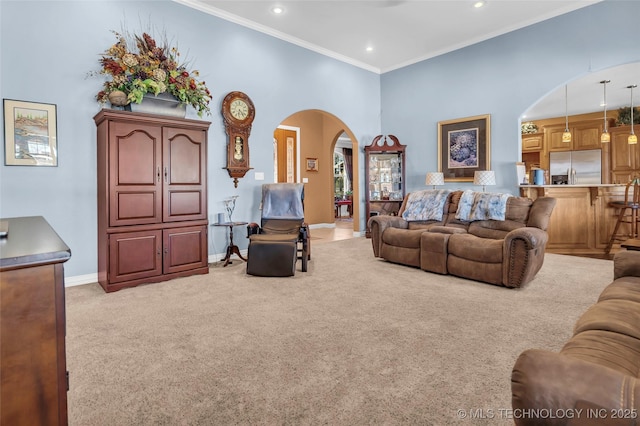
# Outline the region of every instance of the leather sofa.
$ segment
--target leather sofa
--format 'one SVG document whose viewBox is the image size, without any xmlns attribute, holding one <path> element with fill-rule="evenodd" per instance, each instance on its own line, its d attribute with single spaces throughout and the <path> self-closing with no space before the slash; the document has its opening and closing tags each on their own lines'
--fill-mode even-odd
<svg viewBox="0 0 640 426">
<path fill-rule="evenodd" d="M 528 349 L 519 356 L 512 370 L 511 387 L 515 424 L 520 425 L 563 425 L 568 424 L 635 425 L 640 423 L 640 324 L 640 251 L 620 251 L 614 257 L 614 279 L 601 293 L 597 302 L 580 317 L 574 327 L 573 335 L 559 353 L 538 349 Z"/>
<path fill-rule="evenodd" d="M 522 197 L 507 197 L 504 220 L 461 220 L 455 218 L 464 191 L 451 191 L 443 204 L 442 220 L 406 220 L 402 217 L 411 194 L 407 194 L 397 216 L 373 216 L 368 220 L 374 256 L 396 263 L 420 268 L 426 271 L 463 277 L 474 280 L 512 288 L 522 286 L 532 279 L 542 266 L 548 235 L 546 231 L 556 199 L 548 197 L 541 197 L 534 200 Z"/>
</svg>

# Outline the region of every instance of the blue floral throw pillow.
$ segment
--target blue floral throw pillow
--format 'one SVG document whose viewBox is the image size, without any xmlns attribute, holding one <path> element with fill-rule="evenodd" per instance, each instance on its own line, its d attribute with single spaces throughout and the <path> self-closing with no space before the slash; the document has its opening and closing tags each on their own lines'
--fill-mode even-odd
<svg viewBox="0 0 640 426">
<path fill-rule="evenodd" d="M 440 190 L 423 190 L 410 193 L 402 217 L 405 221 L 418 221 L 433 220 L 440 221 L 443 217 L 443 211 L 444 205 L 451 190 L 444 189 Z"/>
</svg>

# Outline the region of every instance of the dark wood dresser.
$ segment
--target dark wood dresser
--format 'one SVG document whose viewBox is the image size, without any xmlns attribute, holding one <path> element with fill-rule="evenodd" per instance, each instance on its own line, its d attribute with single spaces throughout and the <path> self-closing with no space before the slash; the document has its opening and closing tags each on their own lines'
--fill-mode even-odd
<svg viewBox="0 0 640 426">
<path fill-rule="evenodd" d="M 65 336 L 66 331 L 64 275 L 63 265 L 71 256 L 70 250 L 42 216 L 0 219 L 8 224 L 8 236 L 0 239 L 0 425 L 67 425 L 67 397 L 68 383 L 66 367 Z"/>
</svg>

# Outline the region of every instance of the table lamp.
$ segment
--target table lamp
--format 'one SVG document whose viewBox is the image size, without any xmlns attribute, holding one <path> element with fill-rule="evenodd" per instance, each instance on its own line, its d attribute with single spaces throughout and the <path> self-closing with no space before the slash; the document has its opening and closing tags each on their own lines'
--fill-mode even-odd
<svg viewBox="0 0 640 426">
<path fill-rule="evenodd" d="M 437 185 L 444 185 L 444 178 L 443 173 L 439 172 L 429 172 L 426 174 L 426 178 L 425 185 L 432 185 L 434 190 L 436 186 Z"/>
<path fill-rule="evenodd" d="M 475 171 L 474 176 L 474 185 L 482 185 L 483 189 L 483 192 L 485 192 L 485 187 L 488 185 L 496 185 L 495 175 L 494 171 L 486 170 L 488 171 Z"/>
</svg>

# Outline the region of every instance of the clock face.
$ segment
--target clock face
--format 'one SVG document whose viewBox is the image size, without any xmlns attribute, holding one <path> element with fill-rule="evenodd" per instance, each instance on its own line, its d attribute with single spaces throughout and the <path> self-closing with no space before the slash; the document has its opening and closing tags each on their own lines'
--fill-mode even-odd
<svg viewBox="0 0 640 426">
<path fill-rule="evenodd" d="M 238 120 L 244 120 L 249 114 L 249 108 L 246 102 L 240 99 L 236 99 L 231 102 L 229 111 L 232 117 Z"/>
</svg>

